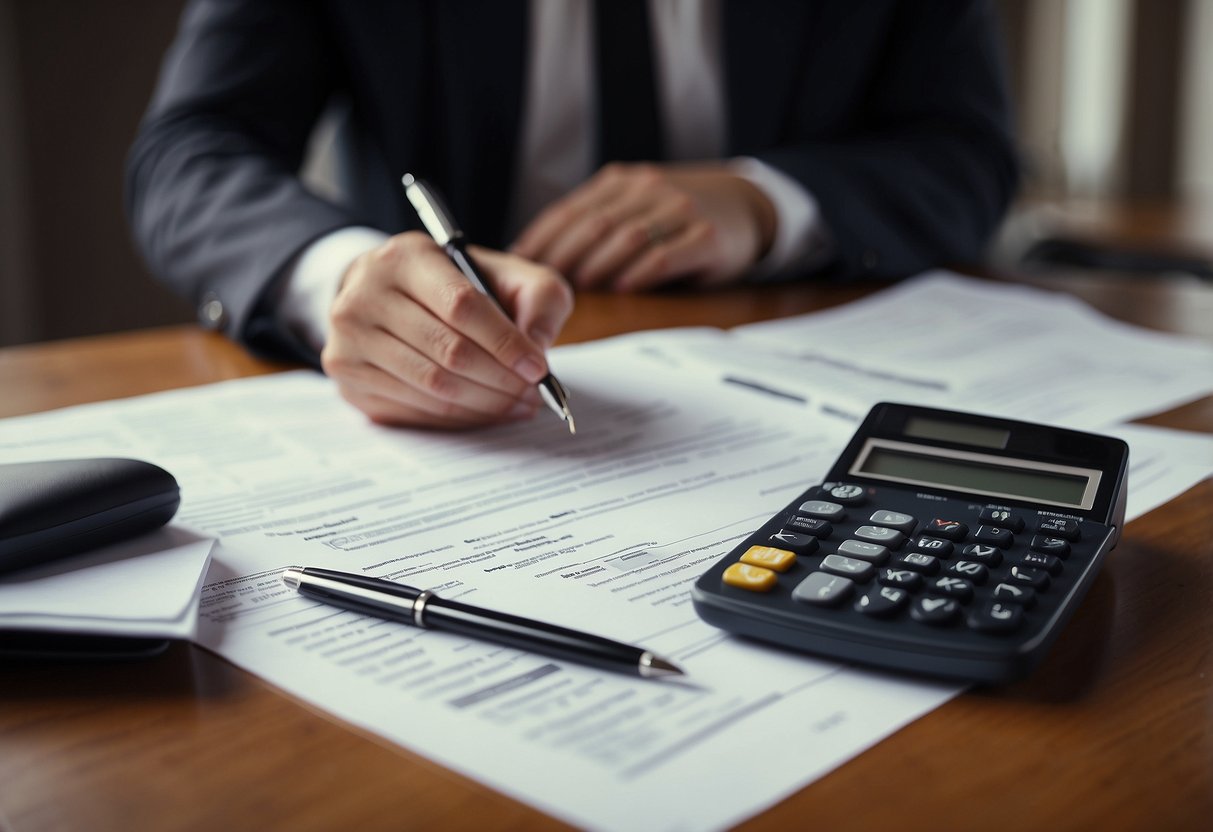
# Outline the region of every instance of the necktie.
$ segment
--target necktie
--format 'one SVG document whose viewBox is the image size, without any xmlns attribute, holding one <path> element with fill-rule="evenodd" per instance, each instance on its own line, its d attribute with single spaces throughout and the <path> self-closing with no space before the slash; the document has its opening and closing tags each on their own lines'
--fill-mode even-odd
<svg viewBox="0 0 1213 832">
<path fill-rule="evenodd" d="M 654 160 L 664 158 L 657 103 L 647 0 L 597 0 L 595 4 L 595 25 L 599 100 L 598 157 L 600 162 Z"/>
</svg>

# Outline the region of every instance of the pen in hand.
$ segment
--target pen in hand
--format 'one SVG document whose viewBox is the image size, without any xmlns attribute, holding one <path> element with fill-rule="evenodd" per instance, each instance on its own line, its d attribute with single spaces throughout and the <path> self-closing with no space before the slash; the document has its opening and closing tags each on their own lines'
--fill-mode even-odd
<svg viewBox="0 0 1213 832">
<path fill-rule="evenodd" d="M 504 313 L 504 308 L 489 283 L 480 272 L 466 247 L 466 239 L 442 201 L 430 186 L 410 174 L 405 174 L 402 180 L 406 195 L 429 234 L 445 252 L 462 274 L 480 291 L 492 300 Z M 538 383 L 539 392 L 549 408 L 566 423 L 571 434 L 575 434 L 575 424 L 568 402 L 567 389 L 550 373 Z"/>
<path fill-rule="evenodd" d="M 327 569 L 291 567 L 282 572 L 283 583 L 308 597 L 349 610 L 381 618 L 399 621 L 423 628 L 443 630 L 609 670 L 651 678 L 683 674 L 677 666 L 645 649 L 610 640 L 602 637 L 442 598 L 432 592 L 381 579 Z"/>
</svg>

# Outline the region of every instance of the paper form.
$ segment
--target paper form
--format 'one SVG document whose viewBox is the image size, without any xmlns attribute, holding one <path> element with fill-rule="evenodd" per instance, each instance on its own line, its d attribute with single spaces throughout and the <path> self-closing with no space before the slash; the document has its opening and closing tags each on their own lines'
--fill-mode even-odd
<svg viewBox="0 0 1213 832">
<path fill-rule="evenodd" d="M 1072 296 L 1021 286 L 991 283 L 935 271 L 853 303 L 823 312 L 742 326 L 726 332 L 703 330 L 640 333 L 652 353 L 668 352 L 663 361 L 694 364 L 739 384 L 751 383 L 798 397 L 820 412 L 858 422 L 876 401 L 886 400 L 971 411 L 1088 429 L 1156 413 L 1213 392 L 1213 344 L 1127 325 L 1103 316 Z"/>
</svg>

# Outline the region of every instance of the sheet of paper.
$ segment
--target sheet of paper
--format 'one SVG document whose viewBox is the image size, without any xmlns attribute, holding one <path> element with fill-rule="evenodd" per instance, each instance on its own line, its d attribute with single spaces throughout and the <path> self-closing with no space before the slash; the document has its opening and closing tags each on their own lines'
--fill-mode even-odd
<svg viewBox="0 0 1213 832">
<path fill-rule="evenodd" d="M 10 629 L 167 638 L 193 638 L 196 630 L 199 590 L 208 566 L 213 540 L 181 528 L 169 526 L 127 541 L 62 560 L 0 576 L 0 629 Z"/>
<path fill-rule="evenodd" d="M 889 400 L 979 412 L 1088 429 L 1138 418 L 1213 393 L 1213 344 L 1135 327 L 1107 318 L 1072 296 L 1025 287 L 980 281 L 938 271 L 916 278 L 852 304 L 819 313 L 742 326 L 724 334 L 711 330 L 644 333 L 652 352 L 667 351 L 666 362 L 696 363 L 738 384 L 749 384 L 800 398 L 822 414 L 858 421 L 877 401 Z"/>
</svg>

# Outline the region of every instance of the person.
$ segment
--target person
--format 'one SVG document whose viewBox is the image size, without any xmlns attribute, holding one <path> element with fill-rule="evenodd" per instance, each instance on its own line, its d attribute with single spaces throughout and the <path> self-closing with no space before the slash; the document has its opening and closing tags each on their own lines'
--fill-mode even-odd
<svg viewBox="0 0 1213 832">
<path fill-rule="evenodd" d="M 344 396 L 378 423 L 454 429 L 530 417 L 540 407 L 533 383 L 548 372 L 545 354 L 572 310 L 572 289 L 638 291 L 678 282 L 709 285 L 793 275 L 890 278 L 977 257 L 1013 195 L 1017 173 L 994 17 L 987 0 L 871 0 L 444 0 L 376 4 L 291 0 L 191 0 L 127 162 L 127 208 L 135 238 L 154 273 L 197 303 L 202 319 L 258 352 L 318 362 Z M 408 171 L 435 184 L 460 219 L 509 316 L 471 288 L 411 216 L 398 181 Z M 334 100 L 344 104 L 342 195 L 323 197 L 304 184 L 299 172 L 315 125 Z"/>
</svg>

